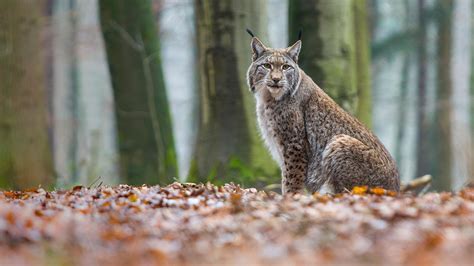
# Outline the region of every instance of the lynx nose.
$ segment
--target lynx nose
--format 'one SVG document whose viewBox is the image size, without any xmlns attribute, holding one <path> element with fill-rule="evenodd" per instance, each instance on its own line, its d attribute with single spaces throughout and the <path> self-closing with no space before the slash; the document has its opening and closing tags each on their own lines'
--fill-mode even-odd
<svg viewBox="0 0 474 266">
<path fill-rule="evenodd" d="M 281 77 L 277 76 L 273 76 L 272 79 L 272 80 L 276 85 L 281 79 Z"/>
</svg>

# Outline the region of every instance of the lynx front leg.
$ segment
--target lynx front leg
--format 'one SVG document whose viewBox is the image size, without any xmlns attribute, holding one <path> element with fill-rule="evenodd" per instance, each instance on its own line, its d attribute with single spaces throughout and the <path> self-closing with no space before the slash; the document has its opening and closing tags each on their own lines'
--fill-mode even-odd
<svg viewBox="0 0 474 266">
<path fill-rule="evenodd" d="M 283 153 L 284 160 L 284 164 L 282 168 L 282 194 L 291 193 L 302 193 L 304 189 L 304 183 L 307 171 L 307 163 L 306 152 L 303 145 L 299 143 L 296 143 L 286 146 Z"/>
</svg>

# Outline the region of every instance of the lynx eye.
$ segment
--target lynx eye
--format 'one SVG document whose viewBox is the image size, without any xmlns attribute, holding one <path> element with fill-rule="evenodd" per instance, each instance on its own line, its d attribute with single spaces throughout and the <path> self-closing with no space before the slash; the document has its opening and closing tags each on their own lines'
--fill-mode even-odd
<svg viewBox="0 0 474 266">
<path fill-rule="evenodd" d="M 286 64 L 282 66 L 282 68 L 283 70 L 287 70 L 291 68 L 291 66 Z"/>
<path fill-rule="evenodd" d="M 266 63 L 262 65 L 264 66 L 263 67 L 267 69 L 271 69 L 271 64 L 267 63 Z"/>
</svg>

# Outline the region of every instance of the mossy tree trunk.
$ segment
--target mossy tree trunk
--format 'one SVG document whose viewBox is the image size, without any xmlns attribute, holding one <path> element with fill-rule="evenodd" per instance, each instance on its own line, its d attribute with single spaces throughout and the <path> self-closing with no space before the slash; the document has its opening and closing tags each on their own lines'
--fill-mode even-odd
<svg viewBox="0 0 474 266">
<path fill-rule="evenodd" d="M 172 128 L 166 92 L 164 85 L 160 56 L 159 40 L 151 7 L 151 1 L 147 0 L 132 1 L 124 0 L 100 0 L 100 12 L 103 35 L 105 40 L 114 94 L 118 133 L 121 173 L 130 184 L 142 184 L 167 183 L 172 181 L 177 174 L 177 167 Z"/>
<path fill-rule="evenodd" d="M 367 7 L 367 0 L 353 0 L 354 23 L 353 25 L 354 29 L 355 47 L 355 59 L 353 65 L 356 71 L 357 104 L 356 115 L 366 126 L 371 127 L 372 123 L 371 115 L 372 111 L 372 97 L 370 67 L 371 67 L 370 54 L 370 31 Z"/>
<path fill-rule="evenodd" d="M 214 0 L 208 1 L 200 0 L 195 2 L 197 33 L 200 105 L 199 129 L 194 158 L 190 172 L 190 180 L 196 181 L 215 180 L 238 180 L 243 183 L 250 183 L 255 176 L 276 173 L 274 165 L 258 138 L 255 123 L 254 103 L 245 83 L 245 69 L 249 66 L 251 54 L 249 44 L 245 47 L 237 43 L 249 43 L 250 39 L 245 32 L 245 27 L 252 27 L 256 33 L 263 33 L 264 18 L 258 16 L 257 9 L 265 4 L 263 1 L 224 1 Z"/>
<path fill-rule="evenodd" d="M 289 6 L 289 30 L 290 42 L 295 41 L 299 30 L 303 30 L 303 44 L 299 63 L 303 70 L 324 90 L 345 109 L 356 116 L 370 127 L 371 121 L 371 98 L 370 71 L 369 32 L 367 12 L 367 2 L 363 0 L 292 0 Z"/>
<path fill-rule="evenodd" d="M 51 151 L 48 134 L 49 117 L 46 85 L 45 58 L 44 49 L 42 49 L 42 29 L 44 25 L 43 14 L 45 6 L 45 1 L 35 0 L 1 0 L 0 5 L 0 155 L 0 187 L 25 188 L 39 185 L 46 186 L 52 184 L 53 179 Z"/>
<path fill-rule="evenodd" d="M 271 182 L 279 182 L 278 167 L 271 157 L 260 136 L 256 119 L 255 104 L 255 100 L 253 95 L 249 90 L 246 79 L 247 70 L 251 62 L 250 35 L 243 29 L 250 28 L 262 41 L 268 45 L 268 38 L 267 27 L 268 21 L 267 16 L 261 14 L 266 14 L 267 0 L 233 0 L 233 5 L 236 15 L 236 26 L 234 32 L 234 37 L 236 41 L 235 46 L 237 58 L 239 83 L 242 93 L 246 118 L 250 137 L 249 141 L 250 157 L 250 168 L 254 175 L 261 175 L 270 178 L 265 180 L 266 183 Z"/>
</svg>

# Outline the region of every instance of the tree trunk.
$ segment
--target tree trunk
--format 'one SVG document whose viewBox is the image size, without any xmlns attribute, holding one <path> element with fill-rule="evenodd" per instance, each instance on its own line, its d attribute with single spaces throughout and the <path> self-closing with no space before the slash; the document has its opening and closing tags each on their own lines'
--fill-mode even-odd
<svg viewBox="0 0 474 266">
<path fill-rule="evenodd" d="M 114 184 L 118 181 L 115 133 L 114 108 L 110 76 L 98 19 L 98 0 L 55 0 L 53 11 L 53 43 L 54 47 L 53 66 L 54 85 L 53 94 L 53 140 L 55 168 L 58 178 L 58 185 L 63 187 L 75 184 L 89 184 L 99 176 L 104 184 Z"/>
<path fill-rule="evenodd" d="M 258 5 L 264 3 L 251 1 L 221 1 L 215 0 L 207 1 L 201 0 L 195 2 L 197 33 L 200 104 L 199 131 L 196 146 L 195 157 L 190 174 L 191 180 L 212 180 L 218 177 L 220 181 L 232 178 L 239 177 L 242 183 L 251 182 L 250 178 L 266 172 L 273 165 L 257 136 L 254 114 L 254 105 L 244 82 L 245 73 L 244 68 L 249 65 L 250 49 L 236 44 L 250 38 L 246 36 L 244 24 L 255 27 L 255 33 L 262 33 L 263 23 L 256 12 Z"/>
<path fill-rule="evenodd" d="M 419 30 L 418 39 L 418 88 L 417 99 L 418 97 L 417 112 L 417 142 L 416 160 L 417 164 L 416 169 L 416 176 L 420 176 L 430 174 L 431 162 L 434 158 L 431 158 L 430 147 L 432 147 L 430 136 L 430 121 L 428 120 L 426 107 L 427 95 L 427 48 L 427 18 L 425 0 L 418 0 L 418 26 Z"/>
<path fill-rule="evenodd" d="M 397 162 L 401 162 L 402 160 L 403 141 L 405 140 L 406 136 L 406 129 L 405 127 L 407 123 L 407 108 L 405 108 L 408 104 L 408 100 L 409 96 L 408 91 L 409 76 L 410 72 L 410 67 L 412 62 L 411 58 L 413 57 L 413 53 L 407 52 L 403 59 L 403 65 L 401 71 L 400 97 L 399 102 L 400 109 L 399 114 L 397 121 L 397 127 L 396 144 L 395 149 L 394 156 Z"/>
<path fill-rule="evenodd" d="M 264 0 L 266 4 L 266 17 L 271 21 L 268 25 L 268 46 L 275 48 L 283 48 L 289 46 L 288 39 L 288 30 L 286 30 L 288 27 L 288 14 L 289 0 Z"/>
<path fill-rule="evenodd" d="M 354 23 L 355 55 L 353 66 L 356 70 L 356 83 L 358 103 L 357 104 L 356 115 L 366 126 L 371 127 L 372 123 L 372 97 L 370 69 L 371 65 L 370 56 L 370 29 L 368 23 L 367 0 L 353 0 L 354 10 Z"/>
<path fill-rule="evenodd" d="M 278 177 L 278 168 L 276 164 L 272 159 L 261 138 L 257 126 L 255 108 L 255 100 L 253 95 L 249 90 L 246 79 L 247 70 L 251 62 L 250 35 L 243 29 L 249 28 L 263 41 L 268 44 L 267 22 L 267 17 L 260 14 L 266 13 L 267 4 L 266 0 L 232 0 L 233 8 L 236 14 L 234 33 L 235 40 L 242 40 L 236 42 L 235 47 L 237 58 L 239 83 L 243 99 L 250 139 L 248 144 L 246 144 L 250 152 L 249 166 L 254 175 L 260 175 L 268 177 Z M 278 180 L 265 180 L 270 183 Z"/>
<path fill-rule="evenodd" d="M 45 186 L 52 184 L 52 167 L 51 152 L 48 134 L 49 119 L 44 58 L 45 56 L 42 46 L 43 10 L 45 6 L 45 1 L 35 0 L 2 0 L 0 4 L 0 80 L 1 84 L 0 89 L 0 186 L 4 187 L 23 188 L 40 185 Z"/>
<path fill-rule="evenodd" d="M 299 64 L 306 73 L 341 106 L 352 114 L 356 115 L 367 124 L 371 123 L 370 114 L 371 106 L 370 97 L 369 54 L 368 39 L 369 29 L 367 24 L 366 1 L 352 0 L 341 0 L 337 1 L 327 0 L 295 0 L 290 2 L 289 11 L 289 29 L 290 43 L 295 41 L 299 30 L 303 30 L 303 45 Z"/>
<path fill-rule="evenodd" d="M 151 2 L 147 0 L 134 1 L 120 0 L 100 0 L 100 6 L 101 22 L 113 85 L 118 132 L 119 151 L 122 176 L 126 177 L 129 184 L 142 184 L 167 183 L 172 181 L 177 174 L 177 169 L 171 121 L 161 66 L 159 40 L 151 7 Z"/>
<path fill-rule="evenodd" d="M 471 53 L 471 65 L 470 86 L 470 99 L 474 99 L 474 43 L 474 17 L 472 14 L 474 14 L 474 4 L 471 4 L 471 20 L 470 19 L 471 27 L 471 41 L 470 45 Z M 474 102 L 471 102 L 470 107 L 470 122 L 471 142 L 471 151 L 474 151 Z M 469 168 L 469 177 L 467 183 L 470 183 L 474 185 L 474 158 L 473 158 L 470 163 Z"/>
<path fill-rule="evenodd" d="M 436 125 L 434 129 L 435 138 L 438 142 L 435 148 L 435 159 L 433 162 L 433 188 L 436 190 L 447 190 L 451 189 L 452 169 L 451 126 L 452 107 L 451 103 L 452 95 L 451 68 L 451 49 L 452 37 L 451 33 L 452 13 L 452 0 L 439 0 L 439 8 L 441 12 L 438 27 L 438 55 L 437 74 L 438 78 L 437 95 L 437 102 L 435 114 Z"/>
<path fill-rule="evenodd" d="M 76 37 L 76 16 L 74 10 L 75 4 L 75 0 L 56 0 L 53 5 L 53 16 L 52 31 L 54 32 L 52 41 L 53 47 L 53 58 L 52 65 L 53 71 L 52 114 L 53 124 L 53 144 L 54 164 L 57 175 L 57 182 L 60 187 L 64 187 L 72 184 L 78 181 L 77 170 L 77 154 L 78 120 L 77 116 L 78 112 L 78 99 L 76 61 L 77 61 L 75 49 Z"/>
<path fill-rule="evenodd" d="M 472 0 L 454 0 L 452 27 L 451 25 L 453 42 L 451 51 L 452 61 L 451 73 L 452 79 L 452 99 L 451 104 L 453 107 L 451 121 L 452 126 L 451 131 L 451 140 L 453 152 L 452 154 L 453 168 L 453 178 L 451 188 L 456 190 L 462 187 L 463 184 L 467 182 L 469 176 L 474 174 L 474 155 L 472 149 L 470 148 L 472 144 L 470 128 L 470 104 L 471 100 L 470 96 L 471 54 L 471 23 L 466 23 L 472 20 Z"/>
</svg>

